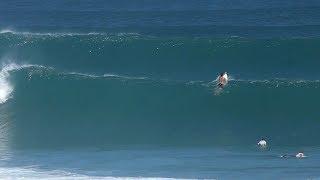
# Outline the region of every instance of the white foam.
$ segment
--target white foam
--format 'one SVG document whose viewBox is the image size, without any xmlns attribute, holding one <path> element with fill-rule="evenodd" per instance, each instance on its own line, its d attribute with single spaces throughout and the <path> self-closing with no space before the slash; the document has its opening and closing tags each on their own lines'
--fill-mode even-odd
<svg viewBox="0 0 320 180">
<path fill-rule="evenodd" d="M 81 35 L 99 35 L 99 33 L 92 32 L 90 33 L 58 33 L 60 32 L 55 33 L 45 32 L 47 33 L 32 32 L 28 32 L 16 31 L 8 29 L 2 29 L 4 30 L 0 30 L 0 34 L 11 33 L 9 34 L 22 35 L 27 35 L 44 36 L 64 36 Z"/>
<path fill-rule="evenodd" d="M 5 66 L 1 69 L 0 74 L 0 104 L 4 103 L 9 99 L 12 92 L 13 91 L 13 87 L 10 83 L 8 79 L 9 77 L 9 71 L 15 68 L 14 65 L 8 65 L 10 66 Z"/>
<path fill-rule="evenodd" d="M 24 68 L 33 67 L 36 65 L 30 65 L 26 64 L 24 65 L 20 65 L 13 63 L 8 63 L 10 64 L 3 65 L 3 66 L 0 72 L 0 104 L 2 104 L 6 102 L 11 96 L 11 92 L 12 93 L 14 89 L 12 84 L 11 84 L 9 80 L 10 72 L 13 71 L 22 69 Z"/>
<path fill-rule="evenodd" d="M 172 180 L 176 178 L 156 177 L 126 177 L 98 176 L 91 176 L 73 173 L 62 171 L 56 170 L 48 171 L 44 171 L 38 170 L 34 168 L 24 167 L 0 167 L 0 179 L 30 179 L 30 180 L 35 179 L 46 179 L 53 180 L 60 179 L 67 180 L 76 179 L 80 180 L 91 179 L 96 179 L 117 180 L 121 179 L 132 180 L 144 179 L 149 180 L 159 180 L 157 179 L 166 180 Z"/>
<path fill-rule="evenodd" d="M 112 78 L 129 79 L 134 79 L 139 80 L 150 79 L 147 77 L 143 77 L 129 76 L 114 74 L 109 74 L 97 75 L 84 73 L 74 72 L 65 72 L 60 74 L 67 75 L 73 75 L 89 78 Z"/>
<path fill-rule="evenodd" d="M 15 32 L 9 29 L 4 29 L 0 31 L 0 34 L 9 33 L 13 33 Z"/>
<path fill-rule="evenodd" d="M 119 33 L 113 34 L 102 32 L 90 32 L 86 33 L 74 32 L 37 32 L 17 31 L 9 29 L 2 29 L 4 30 L 0 30 L 0 34 L 4 34 L 8 33 L 16 35 L 35 36 L 50 36 L 54 37 L 69 36 L 78 36 L 97 35 L 101 35 L 106 36 L 113 35 L 121 37 L 130 36 L 140 36 L 140 34 L 136 33 Z"/>
<path fill-rule="evenodd" d="M 131 79 L 149 79 L 146 77 L 134 77 L 122 75 L 112 74 L 104 74 L 103 77 L 112 77 L 116 78 Z"/>
</svg>

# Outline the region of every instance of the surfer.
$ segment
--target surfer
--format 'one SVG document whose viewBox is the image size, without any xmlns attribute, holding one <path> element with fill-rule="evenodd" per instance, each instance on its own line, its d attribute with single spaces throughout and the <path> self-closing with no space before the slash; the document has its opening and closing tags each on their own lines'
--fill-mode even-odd
<svg viewBox="0 0 320 180">
<path fill-rule="evenodd" d="M 308 156 L 305 156 L 303 152 L 301 151 L 299 152 L 295 155 L 290 155 L 286 154 L 279 157 L 284 158 L 295 158 L 293 157 L 298 158 L 304 158 Z"/>
<path fill-rule="evenodd" d="M 266 148 L 267 147 L 267 143 L 266 140 L 262 139 L 257 143 L 258 146 L 262 148 Z"/>
<path fill-rule="evenodd" d="M 220 73 L 220 75 L 218 77 L 218 87 L 223 88 L 228 82 L 228 77 L 227 72 L 222 72 L 224 73 Z"/>
<path fill-rule="evenodd" d="M 301 151 L 294 156 L 297 158 L 302 158 L 306 157 L 302 151 Z"/>
</svg>

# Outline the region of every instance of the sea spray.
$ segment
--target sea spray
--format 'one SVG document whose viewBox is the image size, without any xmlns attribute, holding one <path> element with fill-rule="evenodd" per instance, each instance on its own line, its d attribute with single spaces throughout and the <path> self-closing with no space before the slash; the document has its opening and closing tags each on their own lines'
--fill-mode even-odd
<svg viewBox="0 0 320 180">
<path fill-rule="evenodd" d="M 1 70 L 0 73 L 0 102 L 1 104 L 6 102 L 10 97 L 13 90 L 13 86 L 12 85 L 9 81 L 9 76 L 10 71 L 15 70 L 19 68 L 20 67 L 15 64 L 10 64 L 6 65 L 3 65 Z"/>
</svg>

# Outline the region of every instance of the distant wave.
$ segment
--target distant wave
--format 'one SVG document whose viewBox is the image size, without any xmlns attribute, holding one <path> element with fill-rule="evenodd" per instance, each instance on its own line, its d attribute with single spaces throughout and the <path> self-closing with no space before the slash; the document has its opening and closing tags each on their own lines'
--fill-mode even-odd
<svg viewBox="0 0 320 180">
<path fill-rule="evenodd" d="M 113 33 L 95 32 L 82 33 L 74 32 L 35 32 L 21 31 L 17 31 L 9 29 L 2 29 L 4 30 L 0 30 L 0 34 L 10 34 L 19 35 L 38 36 L 51 36 L 55 37 L 66 36 L 81 36 L 92 35 L 111 36 L 120 36 L 118 37 L 125 36 L 140 36 L 140 34 L 138 33 Z"/>
</svg>

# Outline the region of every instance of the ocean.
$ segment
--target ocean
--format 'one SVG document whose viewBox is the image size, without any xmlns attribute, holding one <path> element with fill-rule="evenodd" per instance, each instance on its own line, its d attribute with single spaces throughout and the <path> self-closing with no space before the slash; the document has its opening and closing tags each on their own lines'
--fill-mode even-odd
<svg viewBox="0 0 320 180">
<path fill-rule="evenodd" d="M 0 1 L 0 179 L 320 179 L 320 112 L 320 70 L 320 1 L 316 0 L 267 0 L 142 0 L 138 1 L 122 0 L 89 0 L 69 1 L 12 0 Z M 217 88 L 216 76 L 225 71 L 230 75 L 229 83 L 222 90 Z M 307 157 L 299 159 L 294 157 L 281 158 L 281 155 L 294 155 L 302 150 Z M 267 149 L 258 148 L 257 144 L 260 139 L 267 139 Z"/>
</svg>

